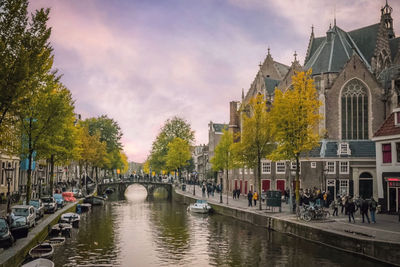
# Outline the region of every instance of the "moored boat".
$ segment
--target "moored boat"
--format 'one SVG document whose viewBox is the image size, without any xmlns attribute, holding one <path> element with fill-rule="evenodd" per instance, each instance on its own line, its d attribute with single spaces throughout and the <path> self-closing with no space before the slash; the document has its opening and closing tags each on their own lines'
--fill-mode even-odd
<svg viewBox="0 0 400 267">
<path fill-rule="evenodd" d="M 53 262 L 50 260 L 42 258 L 38 258 L 23 265 L 20 267 L 55 267 L 54 262 Z"/>
<path fill-rule="evenodd" d="M 188 207 L 188 210 L 194 213 L 200 213 L 204 214 L 209 213 L 212 209 L 212 207 L 208 204 L 206 200 L 197 200 L 196 203 L 192 204 Z"/>
<path fill-rule="evenodd" d="M 89 203 L 94 206 L 95 205 L 104 205 L 105 203 L 105 198 L 97 196 L 87 196 L 89 197 L 85 197 L 84 202 L 85 203 Z"/>
<path fill-rule="evenodd" d="M 66 213 L 62 214 L 60 219 L 60 223 L 68 223 L 72 225 L 73 227 L 78 228 L 79 226 L 80 219 L 80 215 L 76 213 Z"/>
<path fill-rule="evenodd" d="M 50 238 L 51 239 L 44 241 L 50 244 L 54 247 L 63 245 L 65 242 L 65 237 L 59 236 L 60 237 L 56 237 Z"/>
<path fill-rule="evenodd" d="M 81 212 L 86 212 L 90 210 L 92 205 L 89 203 L 82 203 L 84 204 L 80 204 L 81 210 Z"/>
<path fill-rule="evenodd" d="M 54 249 L 52 245 L 48 243 L 42 243 L 34 247 L 29 251 L 29 255 L 33 258 L 49 258 L 53 255 L 54 251 Z"/>
<path fill-rule="evenodd" d="M 61 234 L 62 236 L 71 237 L 72 225 L 67 223 L 60 223 L 53 225 L 53 226 L 50 233 L 51 236 L 58 236 Z"/>
</svg>

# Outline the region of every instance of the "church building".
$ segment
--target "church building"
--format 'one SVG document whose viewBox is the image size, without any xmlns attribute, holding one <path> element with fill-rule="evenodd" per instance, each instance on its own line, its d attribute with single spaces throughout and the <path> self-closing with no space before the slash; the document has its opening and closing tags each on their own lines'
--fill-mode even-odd
<svg viewBox="0 0 400 267">
<path fill-rule="evenodd" d="M 312 70 L 312 76 L 322 104 L 319 111 L 324 116 L 319 126 L 319 132 L 323 137 L 318 146 L 301 158 L 300 165 L 300 188 L 319 188 L 330 193 L 333 199 L 340 195 L 360 196 L 367 199 L 373 197 L 378 200 L 384 211 L 388 209 L 387 194 L 383 192 L 383 178 L 378 175 L 376 165 L 382 163 L 376 161 L 376 152 L 383 147 L 376 146 L 372 138 L 384 122 L 400 104 L 400 47 L 393 28 L 392 8 L 387 4 L 380 9 L 381 17 L 378 23 L 349 31 L 345 31 L 334 21 L 327 31 L 325 36 L 316 37 L 312 28 L 304 64 L 300 65 L 295 52 L 294 59 L 290 66 L 274 61 L 269 48 L 266 57 L 246 94 L 242 92 L 242 102 L 232 101 L 230 105 L 230 131 L 240 132 L 242 117 L 239 107 L 245 107 L 254 96 L 262 93 L 269 104 L 273 102 L 275 89 L 288 90 L 292 84 L 292 76 L 298 71 Z M 293 182 L 293 171 L 297 166 L 289 162 L 273 162 L 264 158 L 261 169 L 262 181 L 262 190 L 284 190 L 290 188 Z M 238 169 L 232 171 L 229 190 L 240 189 L 243 194 L 256 187 L 254 171 Z M 396 201 L 400 200 L 400 194 Z"/>
</svg>

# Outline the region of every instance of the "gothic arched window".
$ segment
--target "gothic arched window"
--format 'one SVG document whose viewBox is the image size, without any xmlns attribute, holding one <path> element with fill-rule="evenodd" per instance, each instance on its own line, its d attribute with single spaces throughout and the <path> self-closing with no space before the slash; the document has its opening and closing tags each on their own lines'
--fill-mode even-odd
<svg viewBox="0 0 400 267">
<path fill-rule="evenodd" d="M 342 139 L 346 140 L 369 139 L 368 130 L 368 93 L 367 89 L 361 81 L 354 79 L 347 83 L 342 92 L 341 99 L 341 121 Z"/>
</svg>

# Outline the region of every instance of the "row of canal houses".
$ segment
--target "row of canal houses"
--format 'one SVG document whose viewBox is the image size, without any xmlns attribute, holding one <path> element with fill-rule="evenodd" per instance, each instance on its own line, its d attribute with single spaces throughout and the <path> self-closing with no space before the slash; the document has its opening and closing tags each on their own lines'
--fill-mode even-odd
<svg viewBox="0 0 400 267">
<path fill-rule="evenodd" d="M 300 64 L 295 53 L 293 62 L 289 66 L 273 60 L 269 47 L 267 54 L 246 94 L 242 91 L 242 101 L 230 101 L 230 117 L 229 124 L 209 123 L 209 145 L 196 148 L 195 163 L 198 158 L 201 165 L 196 164 L 196 170 L 205 177 L 211 168 L 210 160 L 224 127 L 235 133 L 241 131 L 242 118 L 241 107 L 245 107 L 253 96 L 262 94 L 270 104 L 274 101 L 274 89 L 285 90 L 290 89 L 292 76 L 297 72 L 312 69 L 312 73 L 322 106 L 319 111 L 324 117 L 319 126 L 319 133 L 324 137 L 312 151 L 302 156 L 300 163 L 300 186 L 303 190 L 316 188 L 329 192 L 333 198 L 346 195 L 368 199 L 372 197 L 380 203 L 383 212 L 396 213 L 400 207 L 400 38 L 395 36 L 393 26 L 392 9 L 387 3 L 377 14 L 377 23 L 357 29 L 346 31 L 334 22 L 327 31 L 325 36 L 316 37 L 312 28 L 304 64 Z M 291 187 L 296 164 L 291 162 L 273 162 L 264 158 L 261 170 L 262 190 L 285 190 Z M 228 190 L 240 189 L 243 194 L 256 188 L 255 172 L 251 168 L 229 170 L 229 183 L 224 178 L 224 188 Z"/>
</svg>

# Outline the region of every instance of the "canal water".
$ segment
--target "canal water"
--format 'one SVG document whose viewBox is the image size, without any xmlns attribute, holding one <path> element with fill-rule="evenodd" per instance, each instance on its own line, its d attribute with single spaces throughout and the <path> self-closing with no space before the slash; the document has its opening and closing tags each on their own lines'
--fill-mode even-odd
<svg viewBox="0 0 400 267">
<path fill-rule="evenodd" d="M 153 200 L 146 200 L 146 190 L 138 186 L 130 186 L 127 191 L 126 200 L 122 201 L 111 201 L 100 207 L 93 207 L 92 211 L 82 214 L 79 229 L 74 229 L 73 236 L 62 246 L 56 249 L 54 257 L 55 266 L 155 266 L 364 266 L 380 266 L 378 263 L 330 248 L 261 228 L 226 217 L 218 215 L 201 215 L 191 214 L 186 211 L 186 206 L 156 196 Z"/>
</svg>

